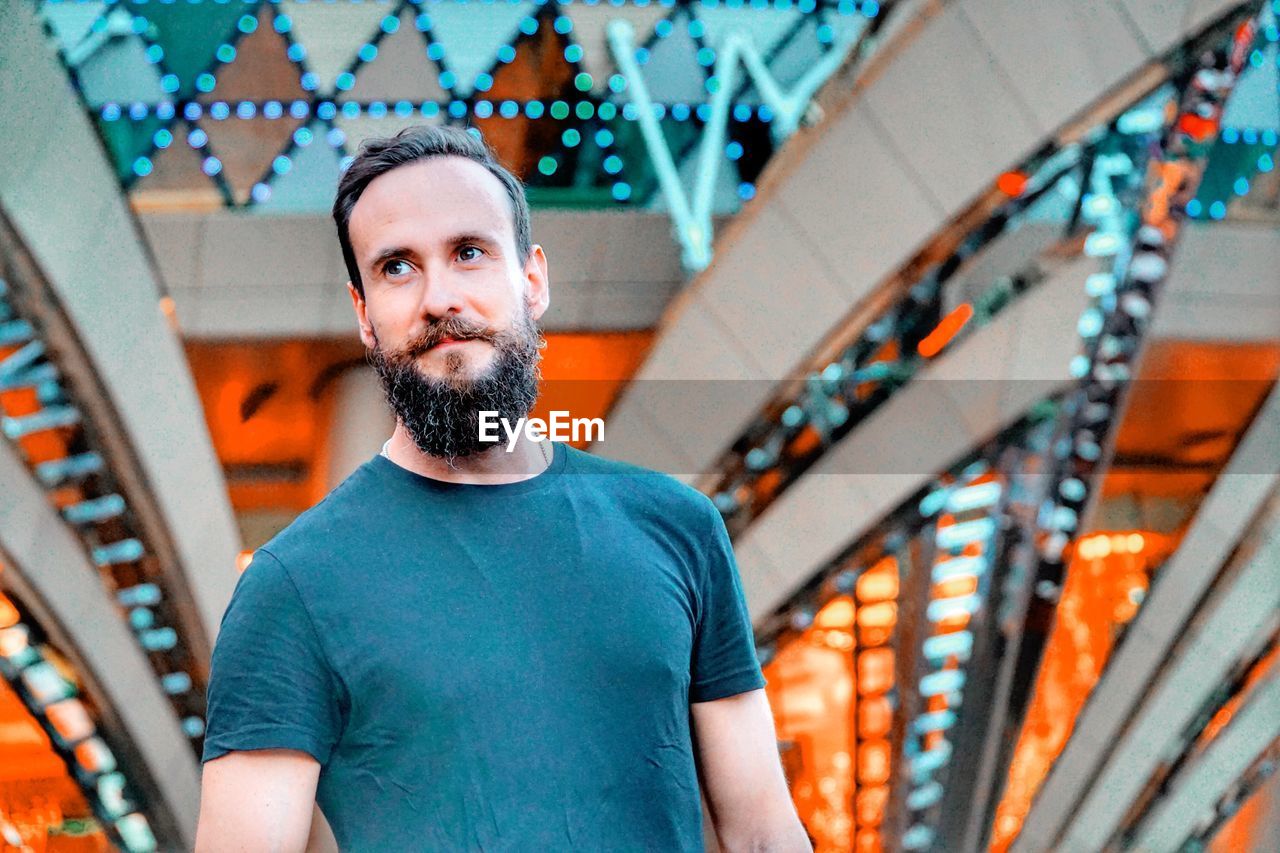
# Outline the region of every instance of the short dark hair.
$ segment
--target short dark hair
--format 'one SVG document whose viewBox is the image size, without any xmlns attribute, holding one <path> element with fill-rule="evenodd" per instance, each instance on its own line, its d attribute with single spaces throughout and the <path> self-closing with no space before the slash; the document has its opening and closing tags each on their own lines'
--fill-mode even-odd
<svg viewBox="0 0 1280 853">
<path fill-rule="evenodd" d="M 521 265 L 526 263 L 532 247 L 529 209 L 523 183 L 498 162 L 493 152 L 483 139 L 464 129 L 448 126 L 414 125 L 403 129 L 394 136 L 368 138 L 361 143 L 359 151 L 340 179 L 332 212 L 350 279 L 362 298 L 365 292 L 349 235 L 349 222 L 353 209 L 365 189 L 373 179 L 400 166 L 437 156 L 458 156 L 470 159 L 486 167 L 506 187 L 513 209 L 513 228 L 518 260 Z"/>
</svg>

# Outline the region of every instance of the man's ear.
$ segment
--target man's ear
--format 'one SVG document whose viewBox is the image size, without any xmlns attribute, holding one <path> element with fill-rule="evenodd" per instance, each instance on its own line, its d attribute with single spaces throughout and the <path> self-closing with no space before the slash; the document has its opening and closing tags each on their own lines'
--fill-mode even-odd
<svg viewBox="0 0 1280 853">
<path fill-rule="evenodd" d="M 543 250 L 539 244 L 534 244 L 531 248 L 524 272 L 527 284 L 525 298 L 527 304 L 535 320 L 540 319 L 549 306 L 549 284 L 547 259 Z"/>
<path fill-rule="evenodd" d="M 351 281 L 347 281 L 346 285 L 352 301 L 359 327 L 361 339 L 367 349 L 374 349 L 376 345 L 376 336 L 367 315 L 366 303 Z"/>
</svg>

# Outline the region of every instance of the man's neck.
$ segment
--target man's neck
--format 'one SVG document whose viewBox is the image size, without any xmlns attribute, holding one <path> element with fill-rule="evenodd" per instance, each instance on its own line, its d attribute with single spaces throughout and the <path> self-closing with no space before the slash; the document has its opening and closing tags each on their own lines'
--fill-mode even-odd
<svg viewBox="0 0 1280 853">
<path fill-rule="evenodd" d="M 506 452 L 506 442 L 496 444 L 489 450 L 467 457 L 455 459 L 452 465 L 445 460 L 422 452 L 401 424 L 398 423 L 385 448 L 385 455 L 394 463 L 415 473 L 434 479 L 454 483 L 492 485 L 517 482 L 532 478 L 546 469 L 554 451 L 554 445 L 548 441 L 541 444 L 528 440 L 521 434 L 511 452 Z"/>
</svg>

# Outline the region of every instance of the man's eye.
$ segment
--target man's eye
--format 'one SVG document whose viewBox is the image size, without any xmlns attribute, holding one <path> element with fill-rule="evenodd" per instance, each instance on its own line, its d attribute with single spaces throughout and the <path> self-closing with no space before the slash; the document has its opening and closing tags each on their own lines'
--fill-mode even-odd
<svg viewBox="0 0 1280 853">
<path fill-rule="evenodd" d="M 406 261 L 395 259 L 388 262 L 384 267 L 384 273 L 393 276 L 397 274 L 397 268 L 400 266 L 408 267 Z"/>
<path fill-rule="evenodd" d="M 460 256 L 469 251 L 473 251 L 477 253 L 476 255 L 469 257 L 461 257 L 462 260 L 467 261 L 471 261 L 478 260 L 483 253 L 482 250 L 475 246 L 469 245 L 461 248 L 459 251 Z"/>
</svg>

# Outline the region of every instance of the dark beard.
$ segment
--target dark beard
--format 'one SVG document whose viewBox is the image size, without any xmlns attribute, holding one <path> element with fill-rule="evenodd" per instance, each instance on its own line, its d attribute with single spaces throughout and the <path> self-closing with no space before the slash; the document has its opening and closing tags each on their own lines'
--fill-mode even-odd
<svg viewBox="0 0 1280 853">
<path fill-rule="evenodd" d="M 419 449 L 452 465 L 456 459 L 469 457 L 496 447 L 498 443 L 480 441 L 479 412 L 498 412 L 498 417 L 512 424 L 529 414 L 537 398 L 539 353 L 543 340 L 527 310 L 521 320 L 511 331 L 496 332 L 451 316 L 436 322 L 420 336 L 399 350 L 387 351 L 376 345 L 369 357 L 381 381 L 386 398 L 398 418 Z M 423 375 L 415 360 L 446 336 L 459 340 L 486 340 L 495 348 L 494 362 L 485 374 L 473 379 L 460 375 L 462 361 L 456 353 L 445 354 L 446 377 L 437 379 Z"/>
</svg>

